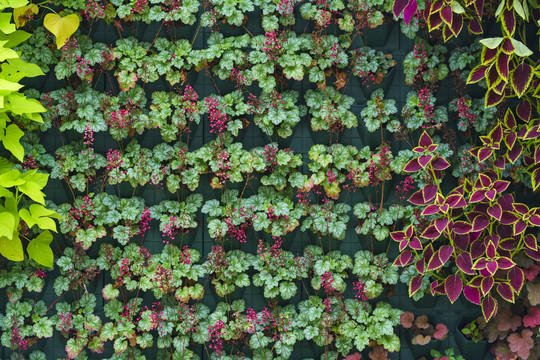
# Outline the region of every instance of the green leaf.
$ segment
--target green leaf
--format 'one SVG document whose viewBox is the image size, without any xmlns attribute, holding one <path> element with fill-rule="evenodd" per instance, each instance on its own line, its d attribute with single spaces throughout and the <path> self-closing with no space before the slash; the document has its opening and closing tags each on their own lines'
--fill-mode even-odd
<svg viewBox="0 0 540 360">
<path fill-rule="evenodd" d="M 59 49 L 64 46 L 68 38 L 78 29 L 79 25 L 79 18 L 76 14 L 72 14 L 62 17 L 56 14 L 49 13 L 45 17 L 43 23 L 45 28 L 47 29 L 56 36 L 56 40 L 57 48 Z"/>
<path fill-rule="evenodd" d="M 493 49 L 497 48 L 502 41 L 504 39 L 501 37 L 495 37 L 493 38 L 488 38 L 480 40 L 480 43 L 489 48 L 489 49 Z"/>
<path fill-rule="evenodd" d="M 21 240 L 19 238 L 16 234 L 11 240 L 4 236 L 0 236 L 0 254 L 5 257 L 9 260 L 14 261 L 24 261 L 24 253 Z"/>
<path fill-rule="evenodd" d="M 527 57 L 533 54 L 533 52 L 524 44 L 520 41 L 513 38 L 510 39 L 512 43 L 515 48 L 514 53 L 519 56 L 522 57 Z"/>
<path fill-rule="evenodd" d="M 2 211 L 4 212 L 0 212 L 0 236 L 5 237 L 12 241 L 13 238 L 13 233 L 16 229 L 15 228 L 15 218 L 11 213 L 7 211 Z"/>
<path fill-rule="evenodd" d="M 10 124 L 6 130 L 5 136 L 3 140 L 4 147 L 10 151 L 18 160 L 22 162 L 24 157 L 24 149 L 20 142 L 20 138 L 25 134 L 18 126 L 14 124 Z"/>
<path fill-rule="evenodd" d="M 53 266 L 53 260 L 54 258 L 53 253 L 50 247 L 50 242 L 51 244 L 53 238 L 51 233 L 48 231 L 44 231 L 29 243 L 27 249 L 30 258 L 34 260 L 38 263 L 44 266 L 52 268 Z"/>
<path fill-rule="evenodd" d="M 0 13 L 0 29 L 3 33 L 8 34 L 13 33 L 16 29 L 16 28 L 15 24 L 11 22 L 12 13 Z"/>
</svg>

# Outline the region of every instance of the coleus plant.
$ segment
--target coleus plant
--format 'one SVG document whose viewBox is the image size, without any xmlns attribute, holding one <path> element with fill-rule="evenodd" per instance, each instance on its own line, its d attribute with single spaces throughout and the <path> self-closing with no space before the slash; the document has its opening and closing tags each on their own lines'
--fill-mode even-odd
<svg viewBox="0 0 540 360">
<path fill-rule="evenodd" d="M 413 295 L 421 287 L 425 274 L 433 274 L 436 278 L 431 284 L 431 293 L 446 295 L 452 303 L 463 293 L 466 299 L 475 304 L 481 305 L 484 317 L 488 320 L 497 313 L 498 305 L 497 294 L 505 301 L 512 302 L 522 289 L 524 282 L 524 271 L 515 261 L 516 256 L 522 253 L 536 261 L 540 260 L 540 251 L 535 237 L 528 228 L 540 226 L 540 209 L 528 207 L 516 201 L 513 195 L 504 193 L 510 182 L 501 179 L 502 170 L 497 167 L 480 173 L 474 183 L 466 180 L 447 194 L 441 188 L 442 172 L 450 166 L 447 161 L 433 153 L 437 148 L 428 134 L 424 132 L 414 150 L 417 156 L 406 164 L 405 171 L 413 173 L 427 168 L 432 180 L 408 199 L 411 203 L 423 207 L 422 215 L 429 221 L 421 229 L 408 226 L 405 230 L 391 233 L 392 238 L 399 243 L 400 254 L 394 262 L 395 266 L 407 266 L 414 263 L 418 274 L 409 283 L 409 296 Z M 486 145 L 473 150 L 482 161 L 490 157 L 496 158 L 493 148 L 499 148 L 504 134 L 500 124 L 482 139 Z"/>
</svg>

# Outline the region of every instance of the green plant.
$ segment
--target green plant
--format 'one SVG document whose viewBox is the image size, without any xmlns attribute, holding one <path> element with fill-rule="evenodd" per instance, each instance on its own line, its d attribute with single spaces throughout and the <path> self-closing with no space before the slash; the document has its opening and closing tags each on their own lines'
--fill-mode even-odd
<svg viewBox="0 0 540 360">
<path fill-rule="evenodd" d="M 301 173 L 300 169 L 303 163 L 301 154 L 295 153 L 290 149 L 280 149 L 276 143 L 271 143 L 264 146 L 264 148 L 258 147 L 251 150 L 253 158 L 253 167 L 255 171 L 262 175 L 260 178 L 261 184 L 265 186 L 273 186 L 276 190 L 281 191 L 290 186 L 297 188 L 303 187 L 306 180 L 307 176 Z"/>
<path fill-rule="evenodd" d="M 79 192 L 86 192 L 89 185 L 98 181 L 100 170 L 106 167 L 107 163 L 106 158 L 102 155 L 96 152 L 91 146 L 86 144 L 82 141 L 77 141 L 66 145 L 56 150 L 56 158 L 51 170 L 51 178 L 64 180 L 72 191 L 76 190 Z"/>
<path fill-rule="evenodd" d="M 364 109 L 362 109 L 361 114 L 362 119 L 368 131 L 373 132 L 381 128 L 382 124 L 388 123 L 387 128 L 391 131 L 399 126 L 399 122 L 394 115 L 398 112 L 394 99 L 384 99 L 384 92 L 382 89 L 378 89 L 373 92 Z"/>
<path fill-rule="evenodd" d="M 2 345 L 5 347 L 21 353 L 26 350 L 27 346 L 31 346 L 41 339 L 53 337 L 53 323 L 52 319 L 46 316 L 47 307 L 42 300 L 36 301 L 28 299 L 24 299 L 14 303 L 7 303 L 5 309 L 5 313 L 0 313 L 0 327 L 2 334 L 0 337 Z"/>
<path fill-rule="evenodd" d="M 434 359 L 432 360 L 441 360 L 445 359 L 450 360 L 465 360 L 464 356 L 458 355 L 454 355 L 454 350 L 453 348 L 449 348 L 445 350 L 443 354 L 442 354 L 438 351 L 434 349 L 430 349 L 430 355 L 434 357 Z"/>
<path fill-rule="evenodd" d="M 352 73 L 362 79 L 362 84 L 380 84 L 384 77 L 388 75 L 389 70 L 397 64 L 397 61 L 392 58 L 392 54 L 384 54 L 383 52 L 365 46 L 351 51 L 351 60 L 350 64 L 352 71 Z"/>
<path fill-rule="evenodd" d="M 211 281 L 214 286 L 218 296 L 223 297 L 235 291 L 236 287 L 247 287 L 252 283 L 247 272 L 250 268 L 254 260 L 254 255 L 238 250 L 232 250 L 224 252 L 223 247 L 218 245 L 212 248 L 212 252 L 208 255 L 208 259 L 204 266 L 206 270 L 212 279 Z"/>
<path fill-rule="evenodd" d="M 486 323 L 483 317 L 478 317 L 467 324 L 460 330 L 465 336 L 466 338 L 470 339 L 475 342 L 475 343 L 484 339 L 483 332 L 486 326 Z"/>
<path fill-rule="evenodd" d="M 322 247 L 317 245 L 309 245 L 304 248 L 304 257 L 308 262 L 313 264 L 312 270 L 309 274 L 311 278 L 311 285 L 313 289 L 328 292 L 327 285 L 331 287 L 332 291 L 331 292 L 335 291 L 342 294 L 346 288 L 345 280 L 349 275 L 347 270 L 353 268 L 353 262 L 350 256 L 342 253 L 336 250 L 325 253 Z"/>
<path fill-rule="evenodd" d="M 403 206 L 395 204 L 387 208 L 378 209 L 378 208 L 367 202 L 356 203 L 353 209 L 354 214 L 358 220 L 358 225 L 355 230 L 357 234 L 368 235 L 373 235 L 377 241 L 382 241 L 388 238 L 392 227 L 393 230 L 402 220 L 406 223 L 417 223 L 414 219 L 415 211 L 413 206 Z"/>
<path fill-rule="evenodd" d="M 93 312 L 97 304 L 97 300 L 94 294 L 87 293 L 82 295 L 79 300 L 71 304 L 64 302 L 57 303 L 56 308 L 57 314 L 50 318 L 55 324 L 56 330 L 62 334 L 67 341 L 65 348 L 68 358 L 72 359 L 76 358 L 81 354 L 86 353 L 85 348 L 88 347 L 92 352 L 101 353 L 104 351 L 104 341 L 100 339 L 99 335 L 102 325 L 101 318 Z"/>
<path fill-rule="evenodd" d="M 305 100 L 311 117 L 311 127 L 313 131 L 321 130 L 340 133 L 346 128 L 350 128 L 358 126 L 358 118 L 349 110 L 354 102 L 354 98 L 340 93 L 332 87 L 327 87 L 323 90 L 319 89 L 316 90 L 308 89 L 305 94 Z"/>
<path fill-rule="evenodd" d="M 272 136 L 276 132 L 278 136 L 285 138 L 291 136 L 293 132 L 293 128 L 300 122 L 301 117 L 305 116 L 307 112 L 306 106 L 296 104 L 299 96 L 298 92 L 293 90 L 289 90 L 279 93 L 274 90 L 269 93 L 263 92 L 259 97 L 251 96 L 248 101 L 248 105 L 250 105 L 250 111 L 254 116 L 254 123 L 267 135 Z"/>
<path fill-rule="evenodd" d="M 20 300 L 25 293 L 32 292 L 41 293 L 44 289 L 46 273 L 47 269 L 42 266 L 36 265 L 31 260 L 25 259 L 24 261 L 18 262 L 8 263 L 6 267 L 0 272 L 0 288 L 5 288 L 5 289 L 9 302 L 15 303 Z"/>
<path fill-rule="evenodd" d="M 352 269 L 353 274 L 357 275 L 364 286 L 364 294 L 369 299 L 374 299 L 381 295 L 383 290 L 383 286 L 388 285 L 395 285 L 398 280 L 398 272 L 396 268 L 392 266 L 385 254 L 374 255 L 368 250 L 362 250 L 355 253 L 354 258 L 354 265 Z"/>
<path fill-rule="evenodd" d="M 267 298 L 274 298 L 278 296 L 285 300 L 292 298 L 298 292 L 296 281 L 308 277 L 308 272 L 312 264 L 308 259 L 299 256 L 295 257 L 293 253 L 289 251 L 285 251 L 281 249 L 282 240 L 276 240 L 272 246 L 265 244 L 260 239 L 257 251 L 257 255 L 253 261 L 253 268 L 257 271 L 253 276 L 253 285 L 264 287 L 264 296 Z"/>
<path fill-rule="evenodd" d="M 306 218 L 302 221 L 301 230 L 304 231 L 308 230 L 315 234 L 320 238 L 328 236 L 331 239 L 344 240 L 348 222 L 350 218 L 348 214 L 351 209 L 351 206 L 345 203 L 335 203 L 332 200 L 328 200 L 325 204 L 313 204 L 309 206 Z"/>
<path fill-rule="evenodd" d="M 438 124 L 444 123 L 448 121 L 447 108 L 441 105 L 436 106 L 436 99 L 432 92 L 425 88 L 418 92 L 412 91 L 407 94 L 406 104 L 402 107 L 402 115 L 405 125 L 409 131 L 413 131 L 422 128 L 422 127 L 430 129 L 441 125 Z"/>
<path fill-rule="evenodd" d="M 165 200 L 157 205 L 150 207 L 150 214 L 153 219 L 159 220 L 160 223 L 159 228 L 163 237 L 167 237 L 172 240 L 178 237 L 179 233 L 183 235 L 196 229 L 199 225 L 200 221 L 197 217 L 197 212 L 201 209 L 203 198 L 201 194 L 192 194 L 187 196 L 185 201 L 181 202 L 175 201 Z"/>
<path fill-rule="evenodd" d="M 432 85 L 446 78 L 449 72 L 449 69 L 445 62 L 446 60 L 445 54 L 447 53 L 447 48 L 442 45 L 438 45 L 432 46 L 424 40 L 416 37 L 416 42 L 413 51 L 409 52 L 403 61 L 403 65 L 405 74 L 405 82 L 409 85 L 416 84 L 422 86 L 423 84 Z"/>
</svg>

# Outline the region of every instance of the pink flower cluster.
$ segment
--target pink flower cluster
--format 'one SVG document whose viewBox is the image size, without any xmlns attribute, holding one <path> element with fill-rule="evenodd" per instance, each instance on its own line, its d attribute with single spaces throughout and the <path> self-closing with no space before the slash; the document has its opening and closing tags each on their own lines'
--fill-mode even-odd
<svg viewBox="0 0 540 360">
<path fill-rule="evenodd" d="M 405 200 L 408 196 L 410 191 L 412 191 L 415 187 L 414 182 L 411 176 L 408 176 L 397 185 L 396 186 L 396 193 L 397 197 L 401 200 Z"/>
<path fill-rule="evenodd" d="M 357 280 L 359 281 L 353 283 L 353 288 L 356 292 L 355 297 L 359 299 L 359 300 L 363 302 L 368 300 L 368 298 L 365 293 L 366 291 L 365 287 L 365 283 L 361 280 Z"/>
<path fill-rule="evenodd" d="M 23 351 L 27 349 L 28 341 L 24 338 L 23 338 L 21 334 L 19 326 L 15 326 L 12 331 L 10 341 L 11 346 L 15 348 L 15 349 L 19 349 Z M 15 323 L 18 321 L 13 318 L 13 322 Z"/>
<path fill-rule="evenodd" d="M 60 322 L 58 328 L 62 335 L 67 338 L 69 335 L 69 331 L 73 328 L 72 319 L 72 313 L 69 312 L 65 313 L 62 311 L 59 312 Z"/>
<path fill-rule="evenodd" d="M 372 186 L 377 186 L 386 179 L 386 174 L 388 171 L 391 160 L 390 158 L 391 152 L 387 146 L 383 146 L 379 153 L 379 162 L 377 163 L 374 162 L 372 157 L 370 160 L 369 173 L 369 181 Z"/>
<path fill-rule="evenodd" d="M 214 324 L 209 326 L 209 336 L 207 341 L 210 341 L 209 348 L 213 348 L 218 356 L 222 356 L 223 346 L 223 341 L 222 336 L 226 334 L 225 326 L 224 322 L 220 319 Z"/>
<path fill-rule="evenodd" d="M 473 113 L 471 111 L 470 107 L 467 103 L 467 99 L 464 97 L 462 97 L 457 99 L 458 116 L 461 120 L 459 125 L 463 127 L 468 127 L 468 125 L 473 125 L 475 121 L 477 116 Z"/>
<path fill-rule="evenodd" d="M 135 4 L 132 9 L 131 12 L 133 13 L 137 13 L 141 14 L 145 11 L 148 6 L 147 0 L 136 0 Z"/>
<path fill-rule="evenodd" d="M 281 54 L 282 48 L 282 39 L 278 38 L 278 33 L 274 31 L 267 31 L 265 34 L 265 42 L 263 46 L 263 51 L 268 57 L 272 61 L 276 61 L 278 56 Z"/>
<path fill-rule="evenodd" d="M 151 222 L 150 211 L 148 207 L 147 206 L 143 211 L 139 223 L 139 229 L 140 229 L 137 235 L 142 236 L 150 229 L 149 223 Z"/>
<path fill-rule="evenodd" d="M 210 133 L 224 133 L 227 129 L 227 124 L 229 121 L 225 112 L 221 110 L 222 106 L 219 99 L 210 96 L 205 99 L 204 105 L 208 108 L 210 127 Z"/>
<path fill-rule="evenodd" d="M 431 99 L 432 95 L 430 90 L 426 86 L 418 91 L 418 96 L 420 100 L 418 105 L 423 111 L 426 122 L 430 123 L 434 123 L 434 107 L 431 103 Z M 427 128 L 430 126 L 423 125 L 422 128 Z"/>
<path fill-rule="evenodd" d="M 78 207 L 72 207 L 69 212 L 69 216 L 80 224 L 78 226 L 79 229 L 84 228 L 92 228 L 91 220 L 94 218 L 94 205 L 90 197 L 86 195 L 83 197 L 81 205 Z"/>
<path fill-rule="evenodd" d="M 31 155 L 29 155 L 25 161 L 21 164 L 23 169 L 28 170 L 35 169 L 37 168 L 37 164 L 33 156 Z"/>
</svg>

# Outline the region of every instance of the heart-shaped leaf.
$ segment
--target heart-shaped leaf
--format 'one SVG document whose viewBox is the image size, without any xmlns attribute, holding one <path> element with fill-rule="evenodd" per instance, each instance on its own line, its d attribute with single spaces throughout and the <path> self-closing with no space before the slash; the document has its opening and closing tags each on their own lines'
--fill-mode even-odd
<svg viewBox="0 0 540 360">
<path fill-rule="evenodd" d="M 46 29 L 47 29 L 56 36 L 56 40 L 57 48 L 59 49 L 64 46 L 68 38 L 78 29 L 79 25 L 79 18 L 76 14 L 72 14 L 62 17 L 56 14 L 49 13 L 45 16 L 44 21 L 44 25 Z"/>
</svg>

